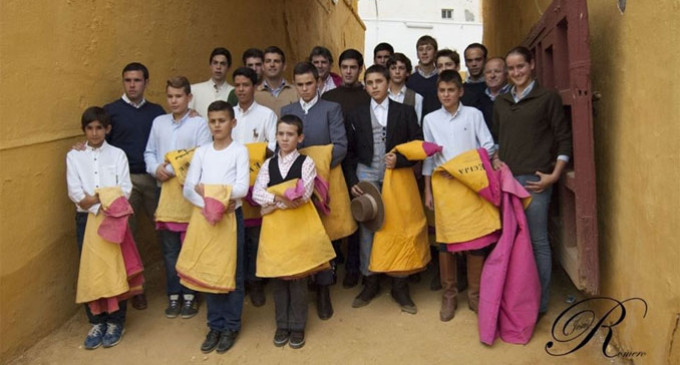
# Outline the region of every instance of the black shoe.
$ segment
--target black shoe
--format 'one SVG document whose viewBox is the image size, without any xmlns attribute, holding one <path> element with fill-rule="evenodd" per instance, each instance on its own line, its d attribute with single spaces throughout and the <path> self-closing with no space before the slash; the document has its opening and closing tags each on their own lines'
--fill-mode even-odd
<svg viewBox="0 0 680 365">
<path fill-rule="evenodd" d="M 298 349 L 303 347 L 305 343 L 305 338 L 304 331 L 292 331 L 290 336 L 289 345 L 290 347 L 294 349 Z"/>
<path fill-rule="evenodd" d="M 260 307 L 264 305 L 266 301 L 263 285 L 262 281 L 256 281 L 250 284 L 250 294 L 251 303 L 256 307 Z"/>
<path fill-rule="evenodd" d="M 289 331 L 285 329 L 277 329 L 275 333 L 274 339 L 273 342 L 276 347 L 281 347 L 285 345 L 289 340 L 290 335 L 290 331 Z"/>
<path fill-rule="evenodd" d="M 179 296 L 177 296 L 177 299 L 173 299 L 172 297 L 169 299 L 168 306 L 165 310 L 165 314 L 167 318 L 175 318 L 181 313 L 181 309 L 179 300 Z"/>
<path fill-rule="evenodd" d="M 211 328 L 209 332 L 206 337 L 206 338 L 201 346 L 201 351 L 204 353 L 209 353 L 213 351 L 217 346 L 220 339 L 221 333 L 220 331 L 212 329 Z"/>
<path fill-rule="evenodd" d="M 317 313 L 320 319 L 325 320 L 331 318 L 333 314 L 333 310 L 331 302 L 329 290 L 329 286 L 325 285 L 319 285 L 317 293 Z"/>
<path fill-rule="evenodd" d="M 417 314 L 417 308 L 414 303 L 410 297 L 408 283 L 406 278 L 393 278 L 393 286 L 391 291 L 391 295 L 394 299 L 399 305 L 402 311 L 411 314 Z"/>
<path fill-rule="evenodd" d="M 237 337 L 238 333 L 237 331 L 226 330 L 221 336 L 218 343 L 216 352 L 221 354 L 227 352 L 234 344 Z"/>
<path fill-rule="evenodd" d="M 344 279 L 342 284 L 344 288 L 350 288 L 354 287 L 358 284 L 360 276 L 358 272 L 352 271 L 348 271 L 345 275 Z"/>
<path fill-rule="evenodd" d="M 187 319 L 191 318 L 197 314 L 198 312 L 198 303 L 196 298 L 194 295 L 193 299 L 186 299 L 185 297 L 181 310 L 181 316 L 183 319 Z"/>
<path fill-rule="evenodd" d="M 375 297 L 379 291 L 379 275 L 371 275 L 366 277 L 364 287 L 358 296 L 354 300 L 352 304 L 352 308 L 359 308 L 368 305 Z"/>
</svg>

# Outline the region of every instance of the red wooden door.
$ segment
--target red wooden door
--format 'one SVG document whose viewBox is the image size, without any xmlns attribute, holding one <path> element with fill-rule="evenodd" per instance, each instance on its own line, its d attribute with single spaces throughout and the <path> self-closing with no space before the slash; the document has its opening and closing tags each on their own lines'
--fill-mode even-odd
<svg viewBox="0 0 680 365">
<path fill-rule="evenodd" d="M 534 52 L 536 63 L 536 76 L 543 86 L 556 89 L 561 96 L 567 116 L 572 125 L 573 141 L 573 156 L 568 170 L 559 183 L 554 193 L 550 224 L 554 252 L 571 279 L 578 288 L 590 294 L 597 294 L 599 289 L 598 233 L 596 207 L 596 188 L 592 120 L 592 100 L 590 78 L 590 64 L 588 18 L 586 0 L 555 0 L 544 13 L 541 19 L 533 28 L 523 43 Z"/>
</svg>

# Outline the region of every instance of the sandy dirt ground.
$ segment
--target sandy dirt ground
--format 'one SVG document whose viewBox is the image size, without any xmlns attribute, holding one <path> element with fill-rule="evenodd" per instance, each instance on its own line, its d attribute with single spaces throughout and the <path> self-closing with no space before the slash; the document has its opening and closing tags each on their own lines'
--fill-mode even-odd
<svg viewBox="0 0 680 365">
<path fill-rule="evenodd" d="M 199 348 L 207 332 L 205 321 L 206 309 L 203 303 L 197 316 L 191 319 L 166 319 L 163 313 L 166 304 L 162 266 L 157 265 L 147 271 L 149 308 L 140 312 L 129 306 L 125 335 L 119 346 L 88 351 L 82 348 L 82 342 L 90 327 L 83 312 L 79 311 L 71 320 L 39 342 L 10 364 L 311 364 L 563 364 L 615 364 L 620 363 L 602 356 L 601 339 L 594 340 L 574 353 L 560 357 L 551 356 L 545 352 L 545 344 L 551 340 L 552 321 L 567 305 L 564 300 L 571 295 L 578 297 L 578 292 L 558 268 L 554 275 L 550 311 L 540 320 L 530 343 L 524 346 L 503 343 L 499 338 L 492 347 L 479 343 L 476 315 L 467 308 L 466 292 L 459 295 L 459 306 L 455 319 L 446 323 L 439 321 L 440 292 L 429 291 L 430 272 L 424 273 L 421 283 L 411 285 L 412 296 L 418 308 L 416 316 L 402 313 L 389 294 L 390 282 L 385 278 L 382 282 L 380 295 L 369 305 L 359 309 L 352 309 L 350 304 L 361 288 L 345 289 L 338 283 L 331 291 L 335 314 L 328 322 L 318 319 L 311 291 L 309 317 L 306 334 L 306 344 L 302 349 L 294 350 L 288 347 L 277 348 L 272 343 L 275 326 L 271 289 L 267 287 L 267 302 L 264 307 L 254 308 L 247 298 L 244 305 L 242 330 L 234 347 L 225 354 L 202 354 Z"/>
</svg>

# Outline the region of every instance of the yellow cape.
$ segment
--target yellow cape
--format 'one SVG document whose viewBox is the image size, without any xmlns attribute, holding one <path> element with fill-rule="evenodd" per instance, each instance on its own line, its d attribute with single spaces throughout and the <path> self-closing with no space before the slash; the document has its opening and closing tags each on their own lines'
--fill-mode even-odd
<svg viewBox="0 0 680 365">
<path fill-rule="evenodd" d="M 155 213 L 155 218 L 157 222 L 165 222 L 188 223 L 191 218 L 193 206 L 183 195 L 183 186 L 189 166 L 195 150 L 194 148 L 189 150 L 181 150 L 171 151 L 166 154 L 165 158 L 172 166 L 175 172 L 175 176 L 162 183 L 161 192 L 157 209 Z"/>
</svg>

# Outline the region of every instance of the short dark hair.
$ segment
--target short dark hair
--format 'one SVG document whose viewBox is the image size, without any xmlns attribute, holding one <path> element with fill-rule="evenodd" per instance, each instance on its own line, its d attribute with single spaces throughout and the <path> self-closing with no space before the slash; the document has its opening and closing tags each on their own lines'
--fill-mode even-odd
<svg viewBox="0 0 680 365">
<path fill-rule="evenodd" d="M 440 57 L 447 57 L 453 60 L 455 64 L 459 66 L 460 64 L 460 55 L 455 51 L 448 49 L 443 49 L 438 51 L 437 51 L 435 55 L 435 62 L 436 64 L 436 60 Z"/>
<path fill-rule="evenodd" d="M 487 48 L 482 44 L 480 43 L 472 43 L 466 47 L 464 51 L 464 55 L 470 49 L 477 48 L 482 50 L 483 54 L 483 58 L 486 60 L 488 52 Z"/>
<path fill-rule="evenodd" d="M 232 120 L 234 117 L 234 111 L 232 105 L 225 101 L 221 100 L 216 100 L 209 105 L 207 110 L 209 114 L 209 112 L 222 111 L 226 111 L 229 115 Z"/>
<path fill-rule="evenodd" d="M 308 73 L 312 73 L 314 77 L 314 79 L 318 79 L 319 75 L 318 76 L 318 71 L 312 63 L 304 61 L 306 62 L 300 62 L 295 65 L 293 75 L 294 73 L 294 76 Z"/>
<path fill-rule="evenodd" d="M 292 114 L 288 114 L 281 116 L 281 117 L 277 122 L 277 130 L 279 124 L 286 124 L 295 126 L 297 129 L 298 135 L 304 134 L 303 133 L 303 123 L 301 119 L 297 116 Z"/>
<path fill-rule="evenodd" d="M 223 47 L 218 47 L 214 49 L 213 50 L 210 55 L 209 63 L 212 63 L 213 58 L 218 55 L 224 55 L 227 61 L 227 68 L 231 67 L 232 61 L 232 57 L 230 51 Z"/>
<path fill-rule="evenodd" d="M 407 56 L 402 53 L 393 53 L 389 58 L 386 65 L 388 69 L 393 65 L 394 65 L 398 62 L 401 62 L 405 64 L 406 69 L 408 73 L 411 73 L 412 69 L 412 64 L 410 60 Z"/>
<path fill-rule="evenodd" d="M 384 42 L 381 42 L 374 47 L 374 57 L 376 56 L 379 51 L 389 51 L 390 55 L 394 54 L 394 50 L 393 46 L 388 43 Z"/>
<path fill-rule="evenodd" d="M 389 70 L 385 67 L 381 65 L 377 64 L 371 66 L 365 71 L 364 76 L 364 81 L 366 81 L 368 75 L 373 73 L 377 73 L 383 75 L 389 82 L 390 78 Z"/>
<path fill-rule="evenodd" d="M 512 54 L 517 54 L 523 56 L 523 57 L 527 63 L 530 63 L 533 59 L 533 55 L 531 51 L 526 47 L 522 46 L 518 46 L 513 48 L 509 51 L 508 52 L 505 57 L 507 59 L 508 56 Z"/>
<path fill-rule="evenodd" d="M 166 85 L 166 91 L 168 87 L 179 88 L 183 89 L 187 95 L 191 94 L 191 85 L 189 81 L 186 77 L 182 76 L 177 76 L 167 80 Z"/>
<path fill-rule="evenodd" d="M 310 53 L 309 58 L 309 62 L 312 62 L 312 58 L 316 56 L 322 56 L 326 58 L 329 62 L 331 64 L 333 63 L 333 59 L 332 54 L 328 48 L 321 46 L 315 46 Z"/>
<path fill-rule="evenodd" d="M 340 54 L 339 59 L 339 63 L 342 63 L 344 60 L 349 59 L 353 59 L 357 61 L 359 68 L 363 67 L 364 63 L 364 59 L 362 53 L 355 49 L 346 49 Z"/>
<path fill-rule="evenodd" d="M 133 62 L 128 64 L 123 68 L 122 75 L 127 72 L 132 71 L 142 71 L 144 79 L 148 80 L 149 76 L 149 72 L 146 66 L 141 63 L 137 62 Z"/>
<path fill-rule="evenodd" d="M 235 81 L 236 76 L 242 76 L 246 77 L 252 81 L 253 85 L 257 85 L 257 80 L 258 78 L 256 72 L 250 68 L 246 67 L 239 67 L 232 73 L 232 77 Z"/>
<path fill-rule="evenodd" d="M 86 109 L 83 113 L 81 119 L 81 127 L 84 132 L 87 125 L 95 121 L 99 121 L 104 127 L 108 127 L 110 124 L 110 117 L 103 108 L 96 106 L 91 106 Z"/>
<path fill-rule="evenodd" d="M 453 70 L 445 70 L 439 74 L 436 85 L 438 87 L 440 83 L 444 82 L 449 83 L 454 83 L 459 88 L 463 88 L 463 84 L 462 79 L 460 75 L 457 71 Z"/>
<path fill-rule="evenodd" d="M 437 49 L 438 51 L 438 45 L 436 40 L 431 36 L 427 35 L 423 35 L 417 40 L 416 47 L 417 48 L 422 45 L 428 44 L 433 46 L 436 52 Z"/>
<path fill-rule="evenodd" d="M 281 57 L 283 63 L 287 62 L 286 61 L 285 55 L 283 51 L 279 47 L 275 46 L 270 46 L 266 48 L 265 48 L 263 52 L 263 61 L 264 59 L 264 55 L 266 55 L 268 53 L 272 53 L 279 54 Z"/>
<path fill-rule="evenodd" d="M 242 63 L 246 65 L 246 60 L 249 58 L 260 58 L 262 61 L 264 58 L 264 54 L 262 50 L 255 48 L 250 48 L 245 51 L 244 52 L 242 56 Z"/>
</svg>

